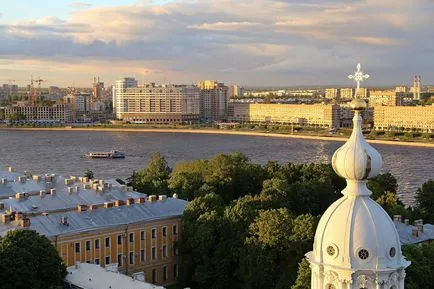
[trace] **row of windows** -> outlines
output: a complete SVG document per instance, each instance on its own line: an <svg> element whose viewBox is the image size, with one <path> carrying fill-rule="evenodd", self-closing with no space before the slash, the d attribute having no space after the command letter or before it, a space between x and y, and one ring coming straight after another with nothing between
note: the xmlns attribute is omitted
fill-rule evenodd
<svg viewBox="0 0 434 289"><path fill-rule="evenodd" d="M156 240L157 236L157 229L153 228L151 232L151 238ZM85 242L85 247L86 251L90 251L91 249L91 241L89 240ZM95 239L94 242L94 248L96 249L100 249L100 239ZM75 253L80 253L80 247L81 243L76 241L75 246ZM173 236L178 234L178 229L177 225L173 225L172 228L172 232ZM110 242L111 238L109 237L105 237L105 247L108 248L110 247ZM117 238L117 244L120 245L122 244L123 235L118 235ZM162 227L162 235L163 237L167 237L167 227ZM134 233L129 233L129 242L132 243L134 242ZM145 231L141 230L143 231L140 231L140 240L145 240Z"/></svg>

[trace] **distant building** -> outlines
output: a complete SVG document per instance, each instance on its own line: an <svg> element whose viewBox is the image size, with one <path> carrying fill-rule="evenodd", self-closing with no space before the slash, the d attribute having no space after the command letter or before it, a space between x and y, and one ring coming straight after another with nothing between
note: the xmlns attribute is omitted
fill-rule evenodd
<svg viewBox="0 0 434 289"><path fill-rule="evenodd" d="M406 86L402 85L401 86L397 86L395 89L395 92L398 93L404 93L404 94L408 92L406 91L408 91Z"/></svg>
<svg viewBox="0 0 434 289"><path fill-rule="evenodd" d="M310 105L304 104L266 104L234 103L230 103L229 118L232 121L242 122L275 123L283 123L310 126L317 126L333 128L339 128L339 106L335 105L330 105L314 104Z"/></svg>
<svg viewBox="0 0 434 289"><path fill-rule="evenodd" d="M119 101L118 99L123 96L127 88L133 87L137 87L138 82L135 78L127 77L126 78L122 78L118 80L116 80L115 85L114 87L113 85L113 111L116 115L116 108Z"/></svg>
<svg viewBox="0 0 434 289"><path fill-rule="evenodd" d="M187 202L176 197L171 198L164 196L146 195L136 192L130 187L119 185L116 181L92 179L74 176L64 177L52 174L40 175L21 174L9 167L9 171L0 171L0 235L4 236L7 231L19 229L33 230L47 237L57 249L66 266L72 266L79 262L90 263L104 267L110 267L116 262L119 271L128 275L136 273L143 274L147 281L160 285L173 283L180 271L177 245L181 232L181 218ZM126 286L121 288L131 288Z"/></svg>
<svg viewBox="0 0 434 289"><path fill-rule="evenodd" d="M152 83L141 86L131 86L138 83L130 78L128 82L120 81L116 82L114 97L116 104L114 102L116 118L121 120L138 123L171 123L194 122L199 121L200 113L200 108L199 91L197 87L184 85L157 85Z"/></svg>
<svg viewBox="0 0 434 289"><path fill-rule="evenodd" d="M339 96L340 94L339 89L335 88L326 88L325 91L325 97L326 99L338 101L340 97Z"/></svg>
<svg viewBox="0 0 434 289"><path fill-rule="evenodd" d="M400 242L404 245L413 244L423 244L430 243L434 241L434 225L430 224L424 224L422 219L414 221L414 225L411 225L408 219L402 220L402 215L394 215L393 220L400 238Z"/></svg>
<svg viewBox="0 0 434 289"><path fill-rule="evenodd" d="M90 101L91 95L89 94L80 94L76 93L78 94L69 94L63 98L64 100L64 104L68 104L72 106L73 111L78 112L88 112L90 109Z"/></svg>
<svg viewBox="0 0 434 289"><path fill-rule="evenodd" d="M374 125L375 129L380 130L398 129L423 131L432 132L434 131L434 106L379 106L374 108Z"/></svg>
<svg viewBox="0 0 434 289"><path fill-rule="evenodd" d="M340 99L345 100L349 100L353 98L354 94L354 89L352 88L341 88L340 91Z"/></svg>
<svg viewBox="0 0 434 289"><path fill-rule="evenodd" d="M94 81L92 89L92 102L103 99L104 93L104 82L101 82L98 76L98 81L95 77L94 80Z"/></svg>
<svg viewBox="0 0 434 289"><path fill-rule="evenodd" d="M394 90L370 90L369 101L369 106L401 106L403 105L404 95L402 92L398 93Z"/></svg>
<svg viewBox="0 0 434 289"><path fill-rule="evenodd" d="M25 116L25 122L53 122L66 123L72 121L72 106L68 104L56 104L52 106L10 106L5 108L5 119L8 119L10 114Z"/></svg>
<svg viewBox="0 0 434 289"><path fill-rule="evenodd" d="M236 85L233 85L232 88L232 96L235 97L242 97L244 94L244 88L240 86Z"/></svg>
<svg viewBox="0 0 434 289"><path fill-rule="evenodd" d="M212 121L223 120L227 118L228 104L229 99L228 92L228 87L223 84L216 81L206 80L201 82L197 86L200 91L200 107L201 117L203 120Z"/></svg>
<svg viewBox="0 0 434 289"><path fill-rule="evenodd" d="M421 80L421 76L415 76L414 79L413 83L413 87L412 87L411 91L413 94L413 99L416 100L420 100L421 98L421 85L422 87Z"/></svg>

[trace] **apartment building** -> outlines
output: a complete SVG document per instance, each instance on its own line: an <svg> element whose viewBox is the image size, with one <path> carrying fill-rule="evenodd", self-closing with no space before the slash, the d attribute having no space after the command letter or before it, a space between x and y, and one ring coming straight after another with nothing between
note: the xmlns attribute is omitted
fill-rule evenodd
<svg viewBox="0 0 434 289"><path fill-rule="evenodd" d="M372 90L370 91L369 100L369 105L372 106L402 106L403 104L404 97L404 93L399 93L394 90Z"/></svg>
<svg viewBox="0 0 434 289"><path fill-rule="evenodd" d="M430 132L434 132L434 106L379 106L374 108L374 125L375 129L380 130L398 129L423 131Z"/></svg>
<svg viewBox="0 0 434 289"><path fill-rule="evenodd" d="M230 103L229 114L229 118L231 121L244 122L250 122L283 123L310 126L317 126L333 128L339 128L339 106L335 105L311 104L264 104L234 103Z"/></svg>
<svg viewBox="0 0 434 289"><path fill-rule="evenodd" d="M72 106L69 104L57 104L50 106L31 106L27 105L23 106L10 106L5 108L5 119L8 119L11 114L24 116L26 122L55 122L66 123L72 121Z"/></svg>
<svg viewBox="0 0 434 289"><path fill-rule="evenodd" d="M200 82L197 86L200 91L200 105L201 119L203 120L210 121L223 120L227 118L228 106L229 96L228 87L223 84L216 81L207 80Z"/></svg>
<svg viewBox="0 0 434 289"><path fill-rule="evenodd" d="M136 273L144 274L146 281L161 285L173 283L179 273L179 259L177 245L181 232L181 217L187 202L176 197L171 198L153 195L149 196L135 192L129 187L119 185L112 181L98 180L72 176L68 178L54 175L27 175L16 173L12 169L8 172L0 172L0 212L1 216L0 235L12 229L30 229L46 236L54 245L67 266L72 266L77 262L98 264L103 267L117 264L119 271L129 275Z"/></svg>
<svg viewBox="0 0 434 289"><path fill-rule="evenodd" d="M324 95L326 99L335 100L339 100L340 97L339 96L340 94L339 89L335 88L326 88L325 91L325 95Z"/></svg>
<svg viewBox="0 0 434 289"><path fill-rule="evenodd" d="M171 123L194 122L199 121L200 111L199 90L196 86L178 85L158 85L151 83L142 86L130 87L119 89L115 89L116 94L114 98L116 102L115 108L116 118L122 120L135 123Z"/></svg>

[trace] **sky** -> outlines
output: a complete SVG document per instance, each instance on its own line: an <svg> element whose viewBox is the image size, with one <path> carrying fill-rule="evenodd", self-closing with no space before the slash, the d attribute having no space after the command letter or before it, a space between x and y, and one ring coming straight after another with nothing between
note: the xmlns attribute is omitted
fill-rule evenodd
<svg viewBox="0 0 434 289"><path fill-rule="evenodd" d="M65 0L0 0L0 84L12 79L21 85L27 83L31 76L47 80L44 85L73 86L90 86L96 75L109 86L119 77L132 76L140 80L162 83L194 83L206 79L247 86L352 85L346 76L353 72L359 61L371 78L364 84L368 86L411 84L414 75L421 75L423 83L434 83L434 0L100 0L77 2Z"/></svg>

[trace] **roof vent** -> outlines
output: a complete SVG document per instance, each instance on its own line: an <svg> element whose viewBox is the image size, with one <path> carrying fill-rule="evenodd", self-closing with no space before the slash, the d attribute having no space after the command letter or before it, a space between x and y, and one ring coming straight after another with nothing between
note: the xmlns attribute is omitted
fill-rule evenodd
<svg viewBox="0 0 434 289"><path fill-rule="evenodd" d="M43 217L44 216L48 216L49 215L48 212L42 212Z"/></svg>
<svg viewBox="0 0 434 289"><path fill-rule="evenodd" d="M37 210L38 208L38 206L34 205L31 206L32 210Z"/></svg>
<svg viewBox="0 0 434 289"><path fill-rule="evenodd" d="M61 224L68 226L69 226L68 219L68 217L66 216L62 216L61 219Z"/></svg>

